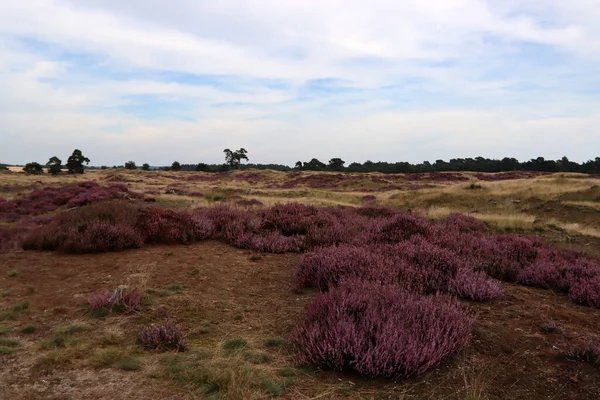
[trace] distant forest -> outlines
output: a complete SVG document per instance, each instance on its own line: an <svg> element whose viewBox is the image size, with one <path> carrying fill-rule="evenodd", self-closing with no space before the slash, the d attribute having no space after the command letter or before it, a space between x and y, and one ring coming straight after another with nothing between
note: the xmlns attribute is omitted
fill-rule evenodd
<svg viewBox="0 0 600 400"><path fill-rule="evenodd" d="M569 161L567 157L557 160L547 160L542 157L523 162L514 158L492 159L479 157L475 158L453 159L449 161L437 160L433 163L427 161L417 164L413 164L406 162L398 162L392 163L367 161L361 164L355 162L348 165L341 158L334 158L325 163L315 158L307 162L298 161L294 167L277 164L254 164L250 163L241 165L242 170L252 168L262 170L295 171L321 171L354 172L408 173L463 171L482 172L505 172L518 170L548 172L567 172L600 173L600 157L581 163ZM233 168L226 164L201 164L181 164L181 170L191 171L222 172Z"/></svg>
<svg viewBox="0 0 600 400"><path fill-rule="evenodd" d="M237 169L250 169L288 171L319 171L352 172L408 173L465 171L480 172L537 171L542 172L565 172L600 173L600 157L582 163L572 162L567 157L557 160L548 160L543 157L539 157L525 162L521 162L514 158L492 159L480 157L450 159L449 161L437 160L432 163L427 161L417 164L412 164L408 162L378 162L368 161L361 163L354 162L347 165L342 158L332 158L326 163L314 158L307 162L297 161L294 167L278 164L257 164L251 163L243 164L239 161L221 164L181 164L176 161L172 166L150 166L146 163L142 169L217 172L224 172ZM90 166L85 169L104 169L121 168L138 169L134 162L129 162L124 165L110 167L106 166L98 167ZM0 171L8 165L0 163Z"/></svg>

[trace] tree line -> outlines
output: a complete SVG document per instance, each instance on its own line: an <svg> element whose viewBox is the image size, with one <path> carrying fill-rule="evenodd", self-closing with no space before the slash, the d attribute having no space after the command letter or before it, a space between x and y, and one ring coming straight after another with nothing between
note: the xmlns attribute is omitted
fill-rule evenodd
<svg viewBox="0 0 600 400"><path fill-rule="evenodd" d="M280 164L249 164L248 151L243 148L233 151L227 148L223 151L225 158L225 163L221 164L185 164L175 161L169 166L153 167L146 163L139 166L133 161L127 161L123 165L111 167L117 168L149 170L153 169L179 171L225 172L230 170L251 168L261 170L296 171L372 172L389 173L411 173L467 171L478 172L504 172L520 170L524 171L600 173L600 157L580 163L571 161L565 156L558 160L551 160L540 157L523 162L514 158L492 159L482 157L470 158L455 158L448 161L438 160L432 163L428 161L416 164L412 164L408 162L375 162L368 160L363 163L353 162L346 166L346 162L340 158L332 158L326 163L314 158L306 162L299 161L292 167ZM99 167L83 167L91 161L80 152L77 148L68 159L66 165L62 166L62 161L56 156L52 157L45 165L50 174L56 175L65 167L70 174L79 174L84 172L84 168L96 169ZM44 173L43 166L36 162L25 164L24 171L29 174L39 174ZM103 166L99 169L108 169L109 167Z"/></svg>

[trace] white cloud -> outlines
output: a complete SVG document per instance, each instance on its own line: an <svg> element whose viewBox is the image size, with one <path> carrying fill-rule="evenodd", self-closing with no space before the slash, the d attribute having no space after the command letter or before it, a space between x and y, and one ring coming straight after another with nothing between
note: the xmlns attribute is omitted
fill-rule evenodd
<svg viewBox="0 0 600 400"><path fill-rule="evenodd" d="M519 1L453 0L391 1L292 0L280 2L261 0L194 1L120 0L4 0L0 6L0 146L0 161L23 162L67 153L74 147L86 148L95 164L118 164L129 158L163 164L180 157L182 162L220 161L222 148L245 146L254 161L292 163L297 159L339 157L354 161L382 159L420 161L424 159L478 156L563 156L581 160L596 156L590 152L600 147L598 135L600 82L593 69L600 57L600 4L595 0L539 0ZM336 79L343 88L316 89L305 84L319 79ZM199 85L182 77L162 78L161 70L203 76ZM165 103L183 109L152 118L145 114L161 113ZM93 61L82 61L76 55L89 55Z"/></svg>

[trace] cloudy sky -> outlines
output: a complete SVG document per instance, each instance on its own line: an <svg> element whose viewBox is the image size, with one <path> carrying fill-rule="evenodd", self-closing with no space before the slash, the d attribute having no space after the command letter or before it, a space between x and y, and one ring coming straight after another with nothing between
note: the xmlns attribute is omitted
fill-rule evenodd
<svg viewBox="0 0 600 400"><path fill-rule="evenodd" d="M539 156L586 161L600 154L600 0L219 0L0 0L0 163L44 162L54 154L65 160L74 148L80 148L94 165L122 164L128 160L155 165L172 163L223 162L223 148L247 148L251 162L293 164L296 160L343 158L346 162L372 160L421 162L460 157L514 157L524 160Z"/></svg>

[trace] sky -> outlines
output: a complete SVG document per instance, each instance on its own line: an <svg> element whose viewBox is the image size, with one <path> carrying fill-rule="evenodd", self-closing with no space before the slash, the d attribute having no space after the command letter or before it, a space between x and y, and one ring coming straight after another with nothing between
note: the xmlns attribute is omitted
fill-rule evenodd
<svg viewBox="0 0 600 400"><path fill-rule="evenodd" d="M555 160L564 156L579 163L600 155L600 0L219 0L0 0L0 163L46 162L53 155L65 160L76 147L96 165L120 165L129 160L154 165L170 165L175 159L182 163L222 163L224 148L246 148L251 162L293 165L296 161L340 157L347 162L384 161L419 161L483 156L493 158L514 157L523 161L541 156Z"/></svg>

